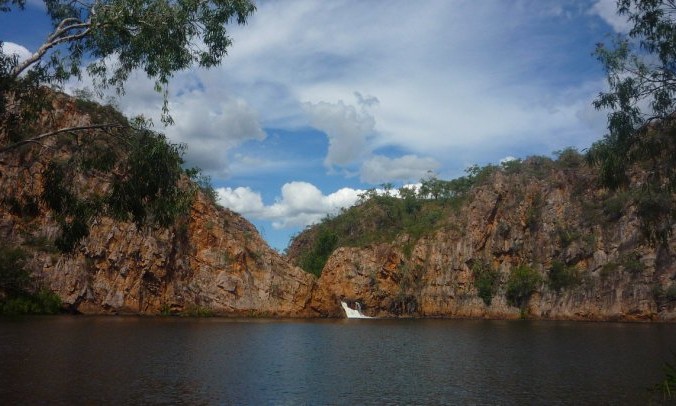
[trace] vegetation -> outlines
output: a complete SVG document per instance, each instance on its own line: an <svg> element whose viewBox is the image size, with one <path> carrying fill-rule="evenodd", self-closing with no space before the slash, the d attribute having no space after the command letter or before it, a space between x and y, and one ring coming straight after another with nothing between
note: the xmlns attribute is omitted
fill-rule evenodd
<svg viewBox="0 0 676 406"><path fill-rule="evenodd" d="M664 379L659 383L655 385L652 389L653 393L657 396L655 400L660 401L660 397L662 401L671 401L676 400L676 364L667 362L665 362L663 367L664 371ZM672 358L676 359L676 354Z"/></svg>
<svg viewBox="0 0 676 406"><path fill-rule="evenodd" d="M243 25L256 8L251 0L217 0L174 2L166 0L115 0L106 2L53 0L45 2L46 12L52 23L53 31L46 36L46 41L25 62L7 55L1 55L3 68L0 72L0 85L19 80L36 86L40 84L59 84L72 77L80 78L84 69L94 80L99 90L110 86L120 93L124 93L124 85L133 70L143 70L149 78L155 79L155 89L165 96L164 111L167 112L167 87L172 74L195 65L208 68L218 65L224 57L232 42L225 27L231 20ZM0 0L0 12L21 12L26 0ZM1 105L12 97L4 93Z"/></svg>
<svg viewBox="0 0 676 406"><path fill-rule="evenodd" d="M540 274L527 265L521 265L512 269L507 282L506 297L509 304L513 306L518 307L523 310L527 304L530 298L542 281Z"/></svg>
<svg viewBox="0 0 676 406"><path fill-rule="evenodd" d="M554 261L548 274L547 284L553 290L557 292L573 287L580 283L580 278L576 268L568 266L564 263L560 261Z"/></svg>
<svg viewBox="0 0 676 406"><path fill-rule="evenodd" d="M601 93L594 103L596 108L610 110L608 117L608 133L599 141L594 143L588 154L588 160L599 168L599 174L602 185L614 189L626 189L629 185L633 172L637 167L643 169L646 179L641 182L640 191L632 196L642 222L644 233L648 241L665 243L672 231L671 225L676 218L676 200L674 195L676 184L676 77L676 47L673 42L676 35L676 3L669 0L618 0L618 14L627 18L633 26L627 35L617 37L611 45L599 44L596 50L596 56L605 68L609 90Z"/></svg>
<svg viewBox="0 0 676 406"><path fill-rule="evenodd" d="M478 296L482 299L486 306L490 306L494 295L496 294L499 286L500 278L500 273L489 265L482 262L475 262L472 267L472 271L474 279L474 283L478 293Z"/></svg>
<svg viewBox="0 0 676 406"><path fill-rule="evenodd" d="M121 220L132 220L140 227L146 225L168 226L173 224L179 216L187 212L197 187L187 182L182 182L181 178L190 175L194 178L200 174L194 169L187 173L181 168L183 147L168 142L164 136L139 126L138 128L125 128L105 135L89 134L87 143L78 143L79 139L62 141L72 154L63 154L59 160L51 160L44 173L45 181L41 199L54 214L61 227L61 234L54 243L63 252L71 252L81 239L88 235L90 222L93 217L106 214ZM112 187L86 189L80 184L71 180L83 176L91 181L108 178ZM110 135L123 142L113 144Z"/></svg>
<svg viewBox="0 0 676 406"><path fill-rule="evenodd" d="M307 272L319 275L328 258L335 248L342 246L364 246L376 243L389 242L401 235L407 235L410 243L406 246L410 249L418 239L435 231L446 225L445 221L451 213L457 212L473 186L485 181L496 167L492 166L481 168L474 166L467 170L467 175L448 181L432 177L421 180L421 187L415 188L404 186L397 190L397 196L388 188L384 188L385 194L372 189L361 195L361 201L357 206L344 210L337 216L327 217L319 224L314 226L305 233L309 243L298 256L298 264Z"/></svg>
<svg viewBox="0 0 676 406"><path fill-rule="evenodd" d="M33 281L24 267L26 255L22 249L0 245L0 314L5 315L34 314L54 314L61 311L61 300L56 294L40 286Z"/></svg>
<svg viewBox="0 0 676 406"><path fill-rule="evenodd" d="M16 55L0 54L0 135L0 162L3 155L18 154L33 160L40 158L47 162L44 190L41 196L22 196L21 201L2 202L24 215L37 211L41 200L54 213L62 232L53 244L63 252L70 252L89 233L88 225L92 218L103 214L145 225L169 226L188 209L196 188L181 179L186 176L181 166L184 146L169 143L163 135L149 129L150 123L142 118L129 121L110 105L102 106L93 101L95 93L85 89L76 91L76 108L89 116L91 123L79 126L61 127L50 113L60 95L54 89L70 78L80 78L85 71L94 80L96 94L100 97L104 89L112 88L119 94L124 93L124 85L132 71L141 70L154 80L156 90L164 94L163 122L171 123L167 108L167 87L173 73L195 65L208 68L220 63L231 44L225 24L234 21L243 25L256 8L250 0L218 0L175 2L164 0L115 0L107 2L89 1L77 2L57 0L45 2L45 9L54 29L33 55L21 62ZM209 185L209 179L199 175L199 171L191 170L186 173L214 201L215 193ZM18 13L24 8L25 0L0 0L0 13ZM111 187L84 190L81 183L73 182L79 175L93 181L111 182ZM49 139L57 139L52 143L44 143Z"/></svg>
<svg viewBox="0 0 676 406"><path fill-rule="evenodd" d="M214 314L213 310L207 307L197 305L193 305L186 308L181 314L182 316L191 317L213 317Z"/></svg>
<svg viewBox="0 0 676 406"><path fill-rule="evenodd" d="M319 231L319 235L311 250L301 258L299 262L301 267L307 272L311 273L317 276L321 274L323 268L329 257L336 247L338 239L337 235L328 229L324 228Z"/></svg>

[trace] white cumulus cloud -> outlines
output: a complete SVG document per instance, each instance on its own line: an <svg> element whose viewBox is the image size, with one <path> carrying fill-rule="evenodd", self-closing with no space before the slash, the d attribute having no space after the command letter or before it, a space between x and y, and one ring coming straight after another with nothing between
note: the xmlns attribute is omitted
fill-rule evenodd
<svg viewBox="0 0 676 406"><path fill-rule="evenodd" d="M393 181L407 181L420 179L427 174L428 171L434 171L440 167L440 163L433 158L425 157L419 157L415 155L407 155L397 158L389 158L385 156L377 155L364 162L361 168L361 180L368 183L375 184Z"/></svg>
<svg viewBox="0 0 676 406"><path fill-rule="evenodd" d="M6 55L16 55L20 61L26 60L31 56L31 52L23 46L15 43L9 42L2 42L2 52Z"/></svg>
<svg viewBox="0 0 676 406"><path fill-rule="evenodd" d="M309 116L311 125L327 134L329 142L328 152L325 160L325 165L330 168L336 165L346 165L356 161L368 152L368 138L375 132L375 120L372 115L365 111L365 107L378 100L371 98L364 100L357 92L362 108L358 109L354 106L345 104L342 100L336 103L322 102L305 104L305 109Z"/></svg>
<svg viewBox="0 0 676 406"><path fill-rule="evenodd" d="M364 192L358 189L344 188L325 196L316 186L306 182L293 181L282 185L281 195L276 202L270 205L264 205L260 193L254 191L247 187L229 188L218 188L219 203L224 206L252 219L271 221L274 228L279 229L310 225L319 221L328 214L337 214L341 208L346 208L352 206L359 200L359 194Z"/></svg>
<svg viewBox="0 0 676 406"><path fill-rule="evenodd" d="M626 16L621 16L617 14L617 0L599 0L590 8L590 13L595 14L602 18L607 23L618 33L627 33L631 28L631 23L628 21Z"/></svg>

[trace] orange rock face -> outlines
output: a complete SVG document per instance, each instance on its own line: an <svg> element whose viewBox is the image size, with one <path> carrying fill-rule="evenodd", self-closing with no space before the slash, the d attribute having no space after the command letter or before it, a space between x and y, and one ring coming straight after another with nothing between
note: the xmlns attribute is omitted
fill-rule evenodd
<svg viewBox="0 0 676 406"><path fill-rule="evenodd" d="M566 179L569 174L561 171L544 180L527 182L517 176L508 177L498 172L489 183L474 190L469 202L447 221L449 226L417 241L407 257L403 248L409 242L405 236L389 244L376 244L361 248L339 248L330 257L319 279L310 304L312 309L325 316L341 316L340 301L361 302L365 315L386 317L539 318L587 320L647 320L676 321L676 303L658 292L676 291L676 239L672 237L667 246L651 246L641 241L638 218L631 207L619 218L602 222L590 221L573 182ZM510 270L520 265L527 265L538 273L541 280L522 309L508 303L506 295ZM472 266L478 260L495 270L498 276L497 287L489 306L479 297ZM552 287L550 280L555 260L576 274L574 283L559 290ZM594 193L592 187L583 193Z"/></svg>
<svg viewBox="0 0 676 406"><path fill-rule="evenodd" d="M308 305L315 283L315 277L292 265L264 242L253 225L237 214L217 206L199 192L188 215L169 228L138 227L133 223L116 221L104 215L91 219L89 233L70 254L61 254L52 243L60 233L60 228L53 214L39 198L45 185L44 172L48 162L71 153L66 147L61 147L56 138L44 140L44 148L26 148L4 156L0 163L0 238L5 245L20 246L29 253L27 268L31 270L36 282L56 292L71 311L86 313L120 313L149 314L170 313L302 317L313 315ZM74 100L59 95L54 102L54 118L49 125L57 128L90 124L90 117L77 110ZM106 176L94 179L77 177L71 181L80 189L100 190L108 187ZM18 202L15 206L26 206L27 198L35 202L35 210L29 215L13 208L12 202ZM0 146L6 140L7 134L0 134Z"/></svg>

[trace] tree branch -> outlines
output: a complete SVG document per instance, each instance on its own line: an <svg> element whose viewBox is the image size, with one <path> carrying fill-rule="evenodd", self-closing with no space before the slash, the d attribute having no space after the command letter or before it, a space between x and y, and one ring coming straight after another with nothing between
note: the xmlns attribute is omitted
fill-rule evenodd
<svg viewBox="0 0 676 406"><path fill-rule="evenodd" d="M129 128L129 126L120 124L112 123L108 123L106 124L93 125L85 126L71 127L63 128L53 131L41 134L35 137L17 142L6 147L0 148L0 155L24 145L31 143L37 143L39 140L59 134L69 132L90 130L99 129L122 128Z"/></svg>
<svg viewBox="0 0 676 406"><path fill-rule="evenodd" d="M38 61L46 54L48 50L61 43L79 39L84 37L90 32L91 26L91 19L83 23L76 19L72 18L66 18L60 23L44 44L42 44L38 50L26 60L19 64L13 69L11 74L13 78L17 77L31 65ZM82 31L73 35L62 36L70 30L86 28ZM64 26L68 22L78 22L75 24Z"/></svg>

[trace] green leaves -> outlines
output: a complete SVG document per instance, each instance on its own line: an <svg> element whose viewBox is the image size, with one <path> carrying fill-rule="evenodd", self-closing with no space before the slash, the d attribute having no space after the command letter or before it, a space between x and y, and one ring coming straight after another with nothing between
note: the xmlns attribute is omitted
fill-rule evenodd
<svg viewBox="0 0 676 406"><path fill-rule="evenodd" d="M494 295L496 294L499 286L500 278L500 274L496 269L492 268L489 264L478 261L472 265L472 271L474 279L474 283L478 293L478 296L482 299L486 306L490 306Z"/></svg>
<svg viewBox="0 0 676 406"><path fill-rule="evenodd" d="M612 189L627 188L632 182L632 172L639 166L646 178L641 180L641 198L635 201L648 242L664 241L671 232L671 227L661 227L660 222L671 225L676 217L673 207L676 179L676 73L676 2L663 0L618 0L618 14L626 16L633 25L628 35L616 38L610 47L599 43L595 53L607 73L608 91L600 93L593 104L597 109L608 110L608 132L602 139L593 144L588 153L588 162L598 166L601 184ZM660 189L661 194L653 192Z"/></svg>
<svg viewBox="0 0 676 406"><path fill-rule="evenodd" d="M184 147L179 145L168 143L163 135L146 130L140 130L132 135L130 139L130 151L121 169L120 174L115 176L112 185L111 192L107 200L113 215L121 219L131 218L139 226L148 223L169 226L182 214L189 209L195 191L190 188L181 188L179 181L183 173L181 166Z"/></svg>
<svg viewBox="0 0 676 406"><path fill-rule="evenodd" d="M72 77L80 78L82 66L93 78L99 90L110 86L119 93L124 93L124 84L132 71L140 69L155 81L155 89L164 95L164 121L171 122L167 109L168 83L174 73L195 65L208 68L218 65L225 56L232 43L225 26L230 23L245 24L248 18L256 10L252 0L187 0L178 2L170 0L99 0L78 2L59 0L45 0L46 11L52 21L53 30L31 58L25 61L15 63L8 76L17 80L23 72L40 72L38 83L60 84ZM23 8L24 0L1 0L0 11L12 12L12 5Z"/></svg>
<svg viewBox="0 0 676 406"><path fill-rule="evenodd" d="M539 273L528 266L524 265L520 265L510 271L509 279L507 283L506 296L508 303L513 306L518 307L523 309L527 304L530 298L542 281L542 279Z"/></svg>

